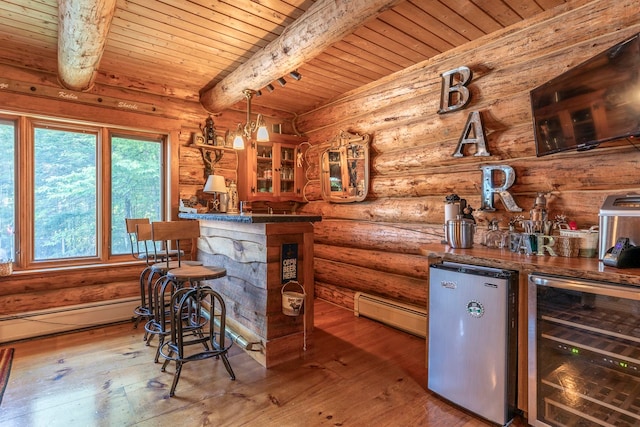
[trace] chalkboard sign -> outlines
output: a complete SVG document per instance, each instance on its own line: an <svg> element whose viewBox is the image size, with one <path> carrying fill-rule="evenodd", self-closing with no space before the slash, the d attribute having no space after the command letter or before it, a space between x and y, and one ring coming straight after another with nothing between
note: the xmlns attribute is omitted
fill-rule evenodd
<svg viewBox="0 0 640 427"><path fill-rule="evenodd" d="M298 243L292 243L290 244L283 244L281 250L281 283L283 284L290 281L297 281L297 273L298 251Z"/></svg>

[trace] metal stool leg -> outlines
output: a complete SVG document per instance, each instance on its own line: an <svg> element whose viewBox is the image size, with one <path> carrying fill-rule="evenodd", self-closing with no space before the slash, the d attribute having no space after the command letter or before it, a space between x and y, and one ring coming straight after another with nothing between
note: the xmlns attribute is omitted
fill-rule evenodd
<svg viewBox="0 0 640 427"><path fill-rule="evenodd" d="M160 349L160 355L164 358L163 371L171 360L176 362L176 368L169 395L174 396L183 366L186 362L215 358L221 359L232 381L236 378L227 356L228 349L232 346L232 342L226 340L225 332L226 324L226 308L222 297L210 288L195 287L177 291L172 297L171 331L169 341L164 343ZM185 347L204 342L208 344L207 348L199 352L185 353ZM206 300L210 303L206 313L207 326L199 322L202 304ZM195 319L195 323L183 322L187 314L191 320ZM213 319L219 318L218 325ZM197 331L197 336L192 334Z"/></svg>

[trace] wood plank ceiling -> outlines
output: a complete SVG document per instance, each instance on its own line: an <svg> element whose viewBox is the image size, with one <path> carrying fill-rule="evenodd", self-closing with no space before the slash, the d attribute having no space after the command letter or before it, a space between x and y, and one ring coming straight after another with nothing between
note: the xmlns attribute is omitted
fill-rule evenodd
<svg viewBox="0 0 640 427"><path fill-rule="evenodd" d="M322 0L116 0L115 9L95 78L96 85L198 101L201 94L220 84L240 66L278 40L294 22L307 18L306 11ZM297 81L285 74L286 85L282 87L274 81L275 90L270 92L262 88L262 96L253 99L255 109L266 108L297 114L309 111L351 90L559 5L566 0L404 0L382 10L313 57L296 58L302 79ZM58 4L73 0L3 0L0 4L0 63L58 75ZM329 3L342 4L349 0L330 0Z"/></svg>

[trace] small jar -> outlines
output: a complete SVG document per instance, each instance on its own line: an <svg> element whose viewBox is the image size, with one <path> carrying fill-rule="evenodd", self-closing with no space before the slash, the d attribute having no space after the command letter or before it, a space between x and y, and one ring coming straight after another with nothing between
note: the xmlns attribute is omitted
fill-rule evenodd
<svg viewBox="0 0 640 427"><path fill-rule="evenodd" d="M488 248L503 248L503 233L499 230L498 225L498 221L492 219L489 225L489 230L486 235L485 243Z"/></svg>

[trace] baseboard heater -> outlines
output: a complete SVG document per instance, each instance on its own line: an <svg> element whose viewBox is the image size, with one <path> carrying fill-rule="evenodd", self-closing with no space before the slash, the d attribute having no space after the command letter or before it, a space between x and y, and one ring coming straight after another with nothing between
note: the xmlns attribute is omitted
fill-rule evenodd
<svg viewBox="0 0 640 427"><path fill-rule="evenodd" d="M354 314L376 320L388 325L420 337L426 337L427 326L426 325L426 308L407 304L365 293L357 292L354 297Z"/></svg>
<svg viewBox="0 0 640 427"><path fill-rule="evenodd" d="M0 317L0 343L14 341L76 330L129 320L133 318L133 310L139 303L139 297L69 306L51 309L35 311Z"/></svg>

